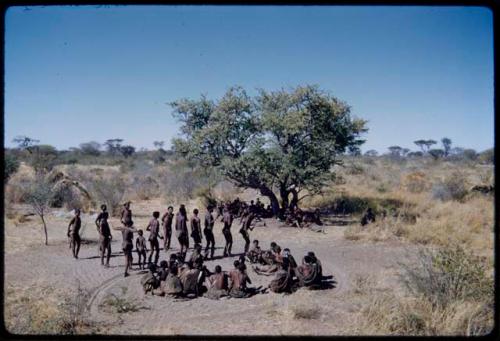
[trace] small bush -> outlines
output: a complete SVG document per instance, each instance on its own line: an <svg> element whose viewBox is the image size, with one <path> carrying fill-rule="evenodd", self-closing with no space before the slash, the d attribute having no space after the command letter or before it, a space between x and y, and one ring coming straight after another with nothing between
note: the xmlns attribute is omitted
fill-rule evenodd
<svg viewBox="0 0 500 341"><path fill-rule="evenodd" d="M4 183L5 183L9 180L12 175L16 173L19 168L20 164L17 158L14 156L10 154L5 154L4 165Z"/></svg>
<svg viewBox="0 0 500 341"><path fill-rule="evenodd" d="M442 201L447 201L451 200L462 201L466 196L468 192L468 185L467 181L465 177L461 172L455 172L444 180L434 185L432 189L433 198L438 199Z"/></svg>
<svg viewBox="0 0 500 341"><path fill-rule="evenodd" d="M403 181L403 185L407 191L414 193L420 193L428 189L429 188L429 184L424 173L419 171L414 172L410 173L404 177Z"/></svg>
<svg viewBox="0 0 500 341"><path fill-rule="evenodd" d="M125 190L125 182L119 175L117 172L104 177L104 176L93 179L89 179L86 187L87 187L92 195L95 206L98 207L102 204L106 204L110 213L117 216L120 212L122 201Z"/></svg>
<svg viewBox="0 0 500 341"><path fill-rule="evenodd" d="M422 295L434 304L444 306L456 300L489 300L493 298L493 281L486 276L485 265L481 259L471 254L466 253L460 246L455 246L432 253L425 251L421 251L419 255L420 267L415 268L414 266L403 265L405 273L402 277L403 281L408 289L416 295Z"/></svg>

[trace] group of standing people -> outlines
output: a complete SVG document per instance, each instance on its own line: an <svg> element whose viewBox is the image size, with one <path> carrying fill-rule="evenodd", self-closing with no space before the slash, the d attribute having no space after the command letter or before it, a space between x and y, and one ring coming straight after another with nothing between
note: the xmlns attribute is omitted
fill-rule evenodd
<svg viewBox="0 0 500 341"><path fill-rule="evenodd" d="M158 264L160 253L160 240L163 240L163 248L167 253L171 248L172 233L174 229L180 248L179 257L184 260L189 247L189 236L193 239L194 245L201 245L204 235L206 243L204 253L204 259L214 258L215 248L214 227L216 218L213 214L214 207L208 206L204 217L203 228L198 209L194 209L192 217L188 220L186 206L181 204L178 211L174 216L174 210L171 205L159 220L160 212L154 211L146 229L149 233L149 238L145 239L143 229L135 229L130 206L131 202L127 201L124 205L120 218L122 226L113 229L121 230L123 239L122 246L126 261L124 275L128 277L128 271L132 267L134 243L133 238L135 232L139 235L136 239L135 246L139 259L139 269L146 268L146 257L148 263ZM103 204L95 222L99 236L99 254L101 258L101 265L108 267L111 255L111 242L113 238L108 220L109 216L107 206ZM233 236L231 230L234 220L234 216L230 207L230 203L225 203L222 212L222 218L223 226L222 231L225 241L223 256L232 256ZM80 243L79 231L81 227L80 209L76 209L75 214L68 226L68 236L70 240L70 245L74 257L78 258ZM249 250L250 242L249 232L253 229L252 223L256 215L248 207L241 212L240 220L241 226L239 231L245 241L245 252ZM149 242L149 258L147 254L147 242ZM191 232L189 234L188 225L189 224Z"/></svg>
<svg viewBox="0 0 500 341"><path fill-rule="evenodd" d="M215 218L213 214L214 206L208 206L203 221L203 230L198 208L193 210L193 215L188 219L185 205L180 205L178 212L174 214L173 206L169 206L160 219L160 212L154 211L146 229L149 233L148 240L144 236L143 229L135 229L130 206L131 202L126 202L120 216L122 226L114 229L121 230L123 239L122 246L125 257L125 267L124 276L129 276L129 271L132 267L134 245L133 240L134 232L138 235L134 244L139 258L139 269L146 269L146 257L148 272L141 281L146 292L158 295L172 295L177 297L190 295L199 296L206 293L207 297L216 298L227 296L242 298L263 292L268 289L247 287L252 283L247 273L246 261L253 263L252 270L259 275L276 275L267 288L274 292L286 292L298 287L320 285L322 277L321 263L311 251L305 256L299 266L287 247L283 250L273 241L269 250L265 251L260 249L258 240L254 240L251 250L249 232L254 228L253 221L261 217L262 211L257 210L253 202L249 205L238 200L224 204ZM233 237L231 231L234 219L239 217L241 226L239 232L245 241L244 254L234 262L234 270L224 271L218 264L212 273L203 264L204 260L213 259L215 250L214 225L220 215L223 224L222 233L225 239L223 257L232 256ZM111 255L111 243L112 237L106 205L101 205L101 210L95 221L99 236L99 252L102 265L108 267ZM78 258L80 243L79 231L81 226L80 210L76 209L75 214L68 226L68 235L74 258ZM169 261L163 260L158 268L160 253L160 239L166 252L171 249L171 241L173 229L180 245L179 252L171 254ZM189 246L189 236L193 239L195 248L187 261L186 256ZM206 243L204 253L201 243L204 235ZM147 257L147 245L149 241L149 257Z"/></svg>

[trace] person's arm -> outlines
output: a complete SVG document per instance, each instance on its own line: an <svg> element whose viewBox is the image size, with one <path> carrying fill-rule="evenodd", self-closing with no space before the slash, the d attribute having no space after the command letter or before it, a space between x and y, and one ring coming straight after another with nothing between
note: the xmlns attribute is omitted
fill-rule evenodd
<svg viewBox="0 0 500 341"><path fill-rule="evenodd" d="M151 221L150 221L147 226L146 229L146 231L150 231L151 223Z"/></svg>
<svg viewBox="0 0 500 341"><path fill-rule="evenodd" d="M100 222L101 214L99 214L96 219L95 222L96 226L98 231L100 231L99 220Z"/></svg>
<svg viewBox="0 0 500 341"><path fill-rule="evenodd" d="M246 282L250 284L252 284L252 283L248 275L246 277Z"/></svg>
<svg viewBox="0 0 500 341"><path fill-rule="evenodd" d="M125 211L126 210L122 210L121 213L120 221L122 224L126 224L125 223L123 219Z"/></svg>

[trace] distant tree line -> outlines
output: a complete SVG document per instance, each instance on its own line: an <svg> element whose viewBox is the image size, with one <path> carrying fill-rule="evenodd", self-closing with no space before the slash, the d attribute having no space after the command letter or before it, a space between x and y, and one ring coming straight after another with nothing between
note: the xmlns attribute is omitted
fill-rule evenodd
<svg viewBox="0 0 500 341"><path fill-rule="evenodd" d="M409 158L418 158L429 157L435 160L444 159L451 161L462 161L466 160L473 161L478 161L484 163L494 163L494 149L492 148L479 152L470 148L452 147L452 140L447 137L441 138L441 148L430 148L438 143L437 141L430 139L421 139L414 141L414 144L420 148L420 150L414 151L397 145L389 146L387 153L381 156L387 156L395 160ZM380 155L377 151L372 149L365 152L363 156L370 157L375 157Z"/></svg>

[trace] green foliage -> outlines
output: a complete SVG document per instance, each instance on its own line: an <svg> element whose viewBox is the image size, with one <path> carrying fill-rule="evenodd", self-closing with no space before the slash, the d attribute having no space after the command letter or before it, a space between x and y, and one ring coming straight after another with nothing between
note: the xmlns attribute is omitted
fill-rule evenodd
<svg viewBox="0 0 500 341"><path fill-rule="evenodd" d="M445 156L446 154L444 150L440 149L431 149L430 151L429 149L429 154L434 158L432 159L436 160Z"/></svg>
<svg viewBox="0 0 500 341"><path fill-rule="evenodd" d="M452 140L446 137L445 137L441 139L441 140L443 147L444 153L444 157L447 157L450 153L452 142Z"/></svg>
<svg viewBox="0 0 500 341"><path fill-rule="evenodd" d="M231 88L217 103L202 96L201 100L192 100L184 99L171 103L174 110L174 116L183 124L181 128L184 138L173 140L174 151L190 160L195 160L205 166L215 167L226 177L241 187L259 189L262 195L268 196L275 211L278 203L275 191L280 195L283 208L288 205L288 197L291 193L293 200L299 201L299 192L319 193L323 185L332 178L331 167L339 163L338 156L350 148L356 147L363 143L359 136L366 131L365 121L351 118L349 106L314 86L303 86L288 91L282 90L271 92L260 90L257 98L250 98L242 88L238 87Z"/></svg>
<svg viewBox="0 0 500 341"><path fill-rule="evenodd" d="M81 153L85 155L95 156L99 156L101 154L100 150L101 146L98 142L93 141L89 141L91 142L83 143L79 145Z"/></svg>
<svg viewBox="0 0 500 341"><path fill-rule="evenodd" d="M13 155L9 153L5 153L4 166L4 183L6 183L11 176L16 173L18 169L20 164L17 158Z"/></svg>

